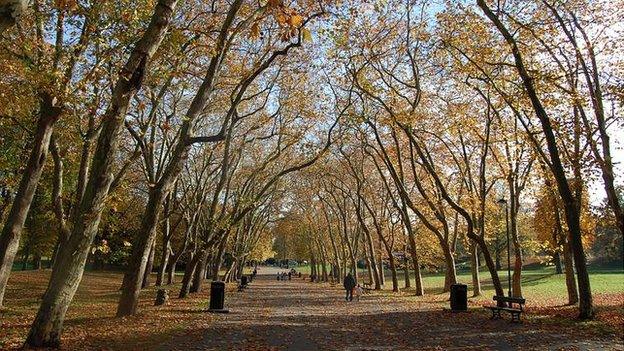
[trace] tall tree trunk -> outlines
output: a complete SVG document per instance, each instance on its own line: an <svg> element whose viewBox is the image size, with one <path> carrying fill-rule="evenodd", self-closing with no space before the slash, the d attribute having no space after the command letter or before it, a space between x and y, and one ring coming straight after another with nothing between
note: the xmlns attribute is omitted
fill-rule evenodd
<svg viewBox="0 0 624 351"><path fill-rule="evenodd" d="M30 255L30 251L29 246L27 246L24 248L24 252L22 256L22 266L21 270L23 271L27 270L28 259Z"/></svg>
<svg viewBox="0 0 624 351"><path fill-rule="evenodd" d="M487 267L489 271L492 278L492 283L498 296L505 296L500 280L499 276L489 251L487 248L487 245L483 239L479 239L477 243L479 246L484 258Z"/></svg>
<svg viewBox="0 0 624 351"><path fill-rule="evenodd" d="M514 297L522 297L521 277L522 273L522 250L521 248L518 230L517 220L520 204L517 198L518 196L516 191L517 187L512 177L510 177L508 181L508 185L510 196L509 216L510 220L509 228L514 250L514 262L512 280L512 293Z"/></svg>
<svg viewBox="0 0 624 351"><path fill-rule="evenodd" d="M399 292L398 277L395 259L391 252L390 251L389 258L389 263L391 272L392 280L393 292Z"/></svg>
<svg viewBox="0 0 624 351"><path fill-rule="evenodd" d="M452 285L457 283L457 277L456 273L455 262L453 254L448 243L445 239L441 239L440 242L443 252L445 260L445 282L443 292L449 292Z"/></svg>
<svg viewBox="0 0 624 351"><path fill-rule="evenodd" d="M171 196L169 196L165 202L163 219L162 234L162 243L160 263L158 273L156 284L157 286L161 286L165 280L166 269L168 262L171 250L171 237L170 214L170 210Z"/></svg>
<svg viewBox="0 0 624 351"><path fill-rule="evenodd" d="M473 291L473 297L480 296L482 293L480 281L479 270L480 263L479 262L479 254L478 247L472 240L470 245L471 257L471 271Z"/></svg>
<svg viewBox="0 0 624 351"><path fill-rule="evenodd" d="M54 124L61 115L62 109L55 105L53 98L46 94L42 94L40 104L40 116L37 125L32 149L8 215L0 236L0 307L2 307L4 295L15 257L19 247L19 243L26 219L44 167L48 152Z"/></svg>
<svg viewBox="0 0 624 351"><path fill-rule="evenodd" d="M371 271L373 279L371 281L374 285L374 290L381 290L381 281L379 275L379 268L376 261L374 248L372 236L369 231L365 230L365 236L367 252L367 258L369 261L369 270Z"/></svg>
<svg viewBox="0 0 624 351"><path fill-rule="evenodd" d="M391 272L393 288L393 292L399 292L398 278L395 259L392 252L392 248L388 242L383 236L381 230L378 229L377 231L380 241L382 241L386 250L388 256L389 264Z"/></svg>
<svg viewBox="0 0 624 351"><path fill-rule="evenodd" d="M374 280L371 267L371 263L369 254L367 249L365 249L365 256L366 264L368 279L369 284L373 284Z"/></svg>
<svg viewBox="0 0 624 351"><path fill-rule="evenodd" d="M57 262L52 272L47 289L26 341L28 347L59 347L60 339L65 314L81 280L90 246L97 232L101 216L112 181L112 170L119 146L120 130L124 122L130 100L142 85L147 63L158 48L168 29L177 0L159 0L148 26L133 50L115 85L108 109L104 115L101 129L91 167L90 178L80 205L80 210L74 221L72 233L66 245L62 245Z"/></svg>
<svg viewBox="0 0 624 351"><path fill-rule="evenodd" d="M153 268L154 259L155 253L155 246L156 242L154 241L152 244L148 257L148 258L142 281L141 288L145 288L149 286L150 284L150 276L152 272Z"/></svg>
<svg viewBox="0 0 624 351"><path fill-rule="evenodd" d="M123 288L119 301L117 311L117 317L132 315L136 314L140 291L148 262L151 248L153 247L157 231L157 226L164 197L162 189L150 189L148 201L143 215L140 233L135 239L127 270L124 276Z"/></svg>
<svg viewBox="0 0 624 351"><path fill-rule="evenodd" d="M227 241L224 237L219 244L217 253L214 257L214 261L212 273L212 280L215 281L219 280L219 272L221 268L223 261L225 250L225 246Z"/></svg>
<svg viewBox="0 0 624 351"><path fill-rule="evenodd" d="M559 251L558 250L554 252L553 257L553 261L555 268L555 273L557 274L561 274L563 273L563 269L561 259L561 255Z"/></svg>
<svg viewBox="0 0 624 351"><path fill-rule="evenodd" d="M162 286L165 281L166 269L167 268L170 255L171 247L170 240L163 241L160 263L157 277L156 286Z"/></svg>
<svg viewBox="0 0 624 351"><path fill-rule="evenodd" d="M310 260L310 268L311 268L310 272L311 277L311 281L314 281L317 274L316 269L316 263L314 255L313 254Z"/></svg>
<svg viewBox="0 0 624 351"><path fill-rule="evenodd" d="M172 256L169 261L167 276L167 285L170 285L175 284L175 277L176 267L179 260L181 256L181 254L175 254L177 255L172 255Z"/></svg>
<svg viewBox="0 0 624 351"><path fill-rule="evenodd" d="M322 258L321 266L322 274L322 279L325 283L326 282L328 281L327 262L324 253L323 252L321 256Z"/></svg>
<svg viewBox="0 0 624 351"><path fill-rule="evenodd" d="M191 282L193 278L195 270L198 264L200 255L191 251L185 269L181 287L179 295L179 298L185 298L189 294Z"/></svg>
<svg viewBox="0 0 624 351"><path fill-rule="evenodd" d="M569 241L566 238L564 245L563 253L564 257L565 267L565 277L568 296L568 305L574 305L579 301L574 269L574 262Z"/></svg>
<svg viewBox="0 0 624 351"><path fill-rule="evenodd" d="M417 252L415 236L413 232L412 228L408 228L408 238L410 254L411 255L415 278L415 284L416 296L424 296L424 287L423 287L421 271Z"/></svg>
<svg viewBox="0 0 624 351"><path fill-rule="evenodd" d="M194 273L193 280L190 290L191 293L197 293L201 292L203 284L204 278L206 275L206 270L208 261L209 251L207 250L202 250L199 255L199 259Z"/></svg>
<svg viewBox="0 0 624 351"><path fill-rule="evenodd" d="M409 271L409 263L407 257L405 257L404 266L404 274L405 288L411 288L410 276Z"/></svg>
<svg viewBox="0 0 624 351"><path fill-rule="evenodd" d="M379 261L378 259L379 269L379 277L380 285L383 287L385 284L385 273L384 268L383 261L382 244L380 239L378 242L378 253Z"/></svg>
<svg viewBox="0 0 624 351"><path fill-rule="evenodd" d="M419 262L418 256L416 253L416 255L412 257L412 263L415 268L414 270L415 280L415 284L416 296L424 296L425 292L424 291L424 287L422 279L421 268Z"/></svg>
<svg viewBox="0 0 624 351"><path fill-rule="evenodd" d="M42 268L42 258L40 254L34 254L33 257L33 269L36 270L41 270Z"/></svg>

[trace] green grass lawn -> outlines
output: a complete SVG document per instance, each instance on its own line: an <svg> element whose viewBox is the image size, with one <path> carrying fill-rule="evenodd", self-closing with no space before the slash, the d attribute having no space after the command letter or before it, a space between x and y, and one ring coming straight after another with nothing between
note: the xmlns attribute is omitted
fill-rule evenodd
<svg viewBox="0 0 624 351"><path fill-rule="evenodd" d="M526 299L563 297L567 296L564 274L556 274L553 266L538 266L523 269L522 281L523 294ZM608 293L624 293L624 269L616 268L590 267L590 279L593 294ZM426 294L441 294L443 289L444 273L427 273L422 276ZM480 275L483 294L481 299L488 299L495 294L488 270L480 269ZM459 271L457 278L459 283L467 284L470 296L472 289L472 280L470 271ZM502 270L498 272L505 291L507 291L507 270ZM391 276L390 270L385 271L386 282L383 289L388 290L392 289ZM367 272L364 268L357 271L361 280L368 281ZM399 270L398 275L400 288L404 289L404 272ZM305 274L310 274L310 266L293 267ZM411 285L413 289L415 283L413 273L411 273Z"/></svg>

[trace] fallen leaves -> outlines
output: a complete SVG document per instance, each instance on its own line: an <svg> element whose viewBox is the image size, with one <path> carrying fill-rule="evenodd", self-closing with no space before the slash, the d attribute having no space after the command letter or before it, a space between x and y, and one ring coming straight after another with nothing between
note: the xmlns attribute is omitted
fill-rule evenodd
<svg viewBox="0 0 624 351"><path fill-rule="evenodd" d="M345 302L340 287L308 282L298 278L288 281L275 281L272 276L257 278L244 292L235 292L235 285L228 285L225 303L231 314L217 315L206 313L209 289L185 299L172 298L166 306L152 306L156 288L152 287L141 292L140 315L121 319L114 318L122 275L118 273L87 272L76 297L68 312L63 335L63 348L70 350L143 350L155 348L185 350L281 350L285 349L354 350L424 349L429 350L496 348L501 342L529 349L565 349L582 344L586 348L603 349L622 345L624 320L624 294L595 294L597 317L593 322L579 322L574 319L576 308L568 306L552 307L550 299L531 299L523 324L512 324L507 320L490 321L488 312L479 307L486 298L471 300L469 313L452 313L444 309L448 304L448 294L431 294L418 298L409 293L395 294L385 291L374 291L364 296L360 302ZM21 346L37 308L39 299L45 288L49 272L14 272L11 278L6 300L9 307L0 313L0 349L17 349ZM177 285L168 289L173 292L178 289Z"/></svg>

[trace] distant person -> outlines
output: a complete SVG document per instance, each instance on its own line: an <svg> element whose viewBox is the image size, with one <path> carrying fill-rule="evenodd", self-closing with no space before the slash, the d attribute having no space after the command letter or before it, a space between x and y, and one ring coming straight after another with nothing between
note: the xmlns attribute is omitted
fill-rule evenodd
<svg viewBox="0 0 624 351"><path fill-rule="evenodd" d="M289 272L288 275L288 280L291 280L292 274L292 272Z"/></svg>
<svg viewBox="0 0 624 351"><path fill-rule="evenodd" d="M359 302L360 301L360 297L362 296L364 291L360 284L357 284L357 285L354 290L355 290L356 300L357 301Z"/></svg>
<svg viewBox="0 0 624 351"><path fill-rule="evenodd" d="M257 270L258 269L254 268L253 273L252 273L254 277L257 275Z"/></svg>
<svg viewBox="0 0 624 351"><path fill-rule="evenodd" d="M352 301L353 299L353 291L356 286L356 283L354 278L351 273L348 273L344 279L344 281L343 285L346 291L346 300L348 301Z"/></svg>

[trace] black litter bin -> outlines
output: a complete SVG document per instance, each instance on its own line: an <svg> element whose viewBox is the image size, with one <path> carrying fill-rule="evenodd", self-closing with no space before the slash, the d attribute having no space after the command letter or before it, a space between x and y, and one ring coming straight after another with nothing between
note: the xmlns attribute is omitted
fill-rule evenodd
<svg viewBox="0 0 624 351"><path fill-rule="evenodd" d="M228 311L224 309L225 282L220 281L214 281L211 283L210 298L210 303L209 312L223 313L227 313Z"/></svg>
<svg viewBox="0 0 624 351"><path fill-rule="evenodd" d="M452 284L450 292L450 302L452 311L467 311L467 285L463 284Z"/></svg>

